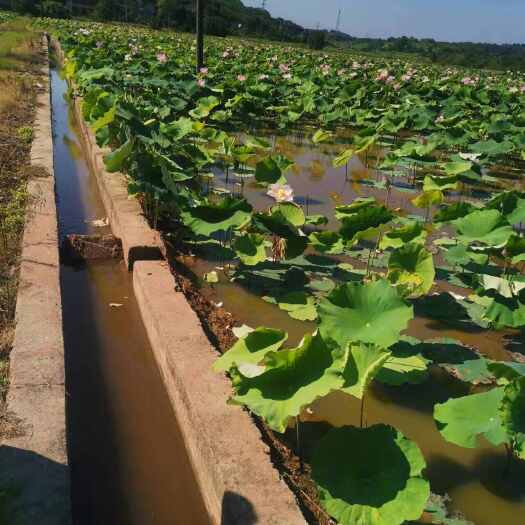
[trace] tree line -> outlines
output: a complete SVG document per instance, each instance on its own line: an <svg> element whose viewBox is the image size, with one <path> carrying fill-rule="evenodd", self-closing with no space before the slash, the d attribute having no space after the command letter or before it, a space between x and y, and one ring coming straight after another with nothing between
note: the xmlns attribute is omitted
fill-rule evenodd
<svg viewBox="0 0 525 525"><path fill-rule="evenodd" d="M382 39L353 37L342 32L306 29L290 21L272 17L265 9L246 7L241 0L207 0L205 28L207 33L218 36L234 36L264 38L270 40L303 43L314 49L321 49L329 45L360 52L389 55L395 54L412 55L438 64L493 69L512 69L525 70L525 44L454 43L441 42L430 39L419 39L408 37ZM195 20L195 0L0 0L0 6L10 7L18 11L37 15L62 18L83 16L102 21L116 21L145 24L159 28L172 27L182 31L193 31Z"/></svg>

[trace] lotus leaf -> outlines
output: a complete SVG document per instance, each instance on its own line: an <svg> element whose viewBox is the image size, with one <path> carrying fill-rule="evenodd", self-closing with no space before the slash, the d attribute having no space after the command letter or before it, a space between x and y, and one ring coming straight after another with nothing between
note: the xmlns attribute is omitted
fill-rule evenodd
<svg viewBox="0 0 525 525"><path fill-rule="evenodd" d="M242 263L248 266L253 266L266 260L266 241L264 236L259 234L246 234L239 237L235 240L234 247L237 256L238 256Z"/></svg>
<svg viewBox="0 0 525 525"><path fill-rule="evenodd" d="M312 476L318 488L321 505L341 525L400 525L406 521L417 520L421 517L430 494L429 483L421 476L426 463L417 445L406 438L398 431L392 427L380 424L367 428L343 427L330 430L319 443L312 459Z"/></svg>
<svg viewBox="0 0 525 525"><path fill-rule="evenodd" d="M243 199L238 199L228 196L216 204L210 203L187 209L186 211L181 212L181 217L185 225L191 229L194 234L208 236L216 232L239 228L248 224L251 218L251 206Z"/></svg>
<svg viewBox="0 0 525 525"><path fill-rule="evenodd" d="M289 336L284 331L268 328L260 327L249 332L242 337L225 353L214 363L213 368L216 371L228 371L234 366L238 366L243 363L254 364L259 364L269 352L279 350Z"/></svg>
<svg viewBox="0 0 525 525"><path fill-rule="evenodd" d="M383 235L379 246L382 251L388 248L399 248L408 243L424 244L427 236L427 232L419 222L412 221L401 227L391 230Z"/></svg>
<svg viewBox="0 0 525 525"><path fill-rule="evenodd" d="M483 244L493 247L502 246L506 244L513 232L512 228L499 211L495 210L477 210L455 221L455 223L458 233L458 239L462 242Z"/></svg>
<svg viewBox="0 0 525 525"><path fill-rule="evenodd" d="M386 280L382 279L374 282L364 283L347 283L338 287L320 302L318 310L320 320L319 329L326 341L333 341L344 349L351 342L361 342L375 344L382 347L387 348L397 341L401 332L406 328L409 320L413 318L413 308L405 303L396 290Z"/></svg>
<svg viewBox="0 0 525 525"><path fill-rule="evenodd" d="M442 404L434 405L434 418L442 435L447 441L466 448L476 448L478 444L478 437L482 436L495 446L507 442L507 437L498 411L504 395L504 389L500 387L482 393L474 394L450 400Z"/></svg>
<svg viewBox="0 0 525 525"><path fill-rule="evenodd" d="M428 293L434 284L435 272L432 254L421 245L414 243L408 243L401 247L394 250L389 258L387 279L395 286L399 288L401 295L417 297Z"/></svg>
<svg viewBox="0 0 525 525"><path fill-rule="evenodd" d="M341 390L360 399L364 396L369 385L377 375L391 356L391 352L377 346L369 344L358 343L354 343L349 345L346 356L346 362L343 374L345 382Z"/></svg>
<svg viewBox="0 0 525 525"><path fill-rule="evenodd" d="M265 372L256 377L247 378L238 373L234 377L234 385L236 393L230 402L236 404L245 405L253 412L263 418L273 430L282 433L286 430L289 420L299 415L302 409L317 399L342 386L343 379L340 371L344 364L344 353L339 350L330 350L318 333L312 336L307 334L298 348L283 350L267 354L265 360Z"/></svg>
<svg viewBox="0 0 525 525"><path fill-rule="evenodd" d="M504 396L501 403L500 410L500 416L513 450L519 459L525 460L525 377L520 377L507 385L504 390Z"/></svg>

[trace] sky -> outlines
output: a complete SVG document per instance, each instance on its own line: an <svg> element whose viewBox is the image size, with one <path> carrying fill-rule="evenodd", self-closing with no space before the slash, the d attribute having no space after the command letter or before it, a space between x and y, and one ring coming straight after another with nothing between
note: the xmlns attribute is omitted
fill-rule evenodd
<svg viewBox="0 0 525 525"><path fill-rule="evenodd" d="M525 0L266 0L266 7L272 15L288 19L306 27L313 28L319 26L325 29L335 29L338 9L342 9L340 30L355 36L366 37L414 36L418 38L431 38L444 41L463 41L505 43L525 43ZM245 5L261 7L262 0L243 0Z"/></svg>

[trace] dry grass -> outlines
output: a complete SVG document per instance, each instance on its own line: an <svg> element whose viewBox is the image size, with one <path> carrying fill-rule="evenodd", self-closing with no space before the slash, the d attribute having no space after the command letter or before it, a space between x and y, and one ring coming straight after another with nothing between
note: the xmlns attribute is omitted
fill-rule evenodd
<svg viewBox="0 0 525 525"><path fill-rule="evenodd" d="M41 63L39 37L31 30L27 28L27 21L23 19L16 19L6 24L0 25L0 436L6 432L12 433L11 423L7 423L4 403L9 383L9 355L13 341L18 273L18 261L21 239L23 233L28 197L26 189L28 176L32 171L28 168L35 108L35 91L37 82L41 80L39 76L39 64Z"/></svg>

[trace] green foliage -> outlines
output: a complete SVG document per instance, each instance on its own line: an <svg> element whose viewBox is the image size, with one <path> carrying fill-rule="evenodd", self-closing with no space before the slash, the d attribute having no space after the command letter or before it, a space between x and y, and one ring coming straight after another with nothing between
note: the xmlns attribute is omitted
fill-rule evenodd
<svg viewBox="0 0 525 525"><path fill-rule="evenodd" d="M298 416L303 408L342 385L343 381L340 371L344 357L339 350L330 350L319 334L311 336L307 334L298 348L268 353L264 361L264 372L260 375L249 378L244 376L239 372L235 374L233 380L236 393L230 402L245 405L253 412L262 417L271 428L280 433L285 431L290 419Z"/></svg>
<svg viewBox="0 0 525 525"><path fill-rule="evenodd" d="M382 279L374 282L364 283L349 283L339 286L320 302L318 310L320 321L319 327L321 334L326 341L333 341L338 345L343 348L352 342L370 343L387 348L397 341L401 332L406 328L409 320L413 318L413 308L405 303L396 290L386 280Z"/></svg>
<svg viewBox="0 0 525 525"><path fill-rule="evenodd" d="M388 271L387 278L399 291L403 297L418 297L427 294L434 284L435 275L435 271L432 254L421 245L414 243L408 243L401 247L395 249L391 255L388 264Z"/></svg>
<svg viewBox="0 0 525 525"><path fill-rule="evenodd" d="M478 444L478 437L482 436L495 446L506 442L507 438L499 412L500 405L505 394L504 389L500 387L486 392L449 400L445 403L434 405L434 417L441 433L446 440L457 445L469 448L475 448Z"/></svg>
<svg viewBox="0 0 525 525"><path fill-rule="evenodd" d="M393 428L385 425L375 425L367 428L344 427L333 429L320 441L312 460L312 476L318 487L321 504L326 511L342 525L400 525L406 521L420 519L430 494L429 484L423 477L422 472L425 467L425 461L418 447Z"/></svg>
<svg viewBox="0 0 525 525"><path fill-rule="evenodd" d="M503 425L508 435L513 450L518 458L525 460L525 377L520 377L507 385L504 390L504 396L501 403L499 414Z"/></svg>
<svg viewBox="0 0 525 525"><path fill-rule="evenodd" d="M243 364L259 364L269 352L276 351L284 344L288 337L284 331L261 327L240 338L235 345L216 361L213 367L215 371L227 371L235 366L239 366Z"/></svg>

